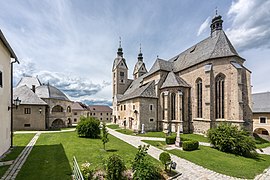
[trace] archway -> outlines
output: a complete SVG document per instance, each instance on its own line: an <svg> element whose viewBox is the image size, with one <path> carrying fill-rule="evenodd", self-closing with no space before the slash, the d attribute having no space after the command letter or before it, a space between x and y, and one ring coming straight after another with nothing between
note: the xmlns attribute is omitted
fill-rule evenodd
<svg viewBox="0 0 270 180"><path fill-rule="evenodd" d="M65 127L65 124L63 120L61 119L57 119L53 121L51 127L54 128L61 128Z"/></svg>
<svg viewBox="0 0 270 180"><path fill-rule="evenodd" d="M57 105L52 108L52 112L63 112L64 110L62 106L58 105Z"/></svg>
<svg viewBox="0 0 270 180"><path fill-rule="evenodd" d="M256 128L254 131L254 133L265 135L269 135L269 133L266 129L262 128Z"/></svg>

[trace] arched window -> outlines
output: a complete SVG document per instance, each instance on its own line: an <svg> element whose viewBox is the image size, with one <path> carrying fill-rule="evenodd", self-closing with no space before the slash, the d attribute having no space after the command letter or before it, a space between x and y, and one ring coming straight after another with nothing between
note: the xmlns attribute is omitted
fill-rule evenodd
<svg viewBox="0 0 270 180"><path fill-rule="evenodd" d="M196 87L197 103L197 117L202 118L202 82L201 78L198 78L196 82Z"/></svg>
<svg viewBox="0 0 270 180"><path fill-rule="evenodd" d="M62 109L64 108L59 105L57 105L52 108L52 112L63 112L64 109Z"/></svg>
<svg viewBox="0 0 270 180"><path fill-rule="evenodd" d="M176 97L175 93L172 93L171 96L171 120L175 120L176 108L175 101L176 103Z"/></svg>
<svg viewBox="0 0 270 180"><path fill-rule="evenodd" d="M67 108L67 112L71 112L71 107L69 105Z"/></svg>
<svg viewBox="0 0 270 180"><path fill-rule="evenodd" d="M163 92L162 95L162 119L165 119L165 96Z"/></svg>
<svg viewBox="0 0 270 180"><path fill-rule="evenodd" d="M215 107L216 111L216 118L218 119L222 118L223 120L224 116L224 92L225 94L224 90L225 76L226 75L220 74L216 77L215 84L215 97L216 103L215 101L216 109Z"/></svg>

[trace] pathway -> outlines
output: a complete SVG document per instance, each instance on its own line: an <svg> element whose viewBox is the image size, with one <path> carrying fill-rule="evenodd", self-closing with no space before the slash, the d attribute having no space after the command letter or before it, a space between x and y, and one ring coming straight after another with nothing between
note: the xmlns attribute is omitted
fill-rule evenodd
<svg viewBox="0 0 270 180"><path fill-rule="evenodd" d="M194 180L198 179L203 180L228 180L239 179L237 178L236 178L221 174L215 172L204 168L201 166L195 164L184 159L178 157L174 155L171 155L172 160L177 163L176 171L177 169L177 171L182 173L182 175L176 179L183 180L181 179L188 180ZM164 140L164 138L141 137L127 135L120 133L108 128L110 134L124 141L137 148L140 145L148 145L140 140L160 140L158 139ZM158 160L159 158L160 153L164 152L164 151L155 147L151 146L150 147L148 151L148 154Z"/></svg>
<svg viewBox="0 0 270 180"><path fill-rule="evenodd" d="M15 179L17 175L27 158L36 142L39 137L41 133L37 133L28 144L21 153L16 159L14 162L9 168L1 179L2 180L11 180Z"/></svg>

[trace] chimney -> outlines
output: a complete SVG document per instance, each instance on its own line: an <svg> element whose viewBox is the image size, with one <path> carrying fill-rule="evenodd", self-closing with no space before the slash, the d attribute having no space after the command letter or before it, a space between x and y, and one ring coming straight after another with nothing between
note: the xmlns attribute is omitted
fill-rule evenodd
<svg viewBox="0 0 270 180"><path fill-rule="evenodd" d="M35 93L36 88L35 85L32 85L32 91Z"/></svg>

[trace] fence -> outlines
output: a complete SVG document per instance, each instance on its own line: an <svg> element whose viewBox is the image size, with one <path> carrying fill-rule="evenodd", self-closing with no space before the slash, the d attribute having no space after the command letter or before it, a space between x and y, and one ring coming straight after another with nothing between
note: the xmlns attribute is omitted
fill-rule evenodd
<svg viewBox="0 0 270 180"><path fill-rule="evenodd" d="M84 180L83 176L80 170L79 166L75 157L74 155L73 158L73 179L76 180Z"/></svg>

